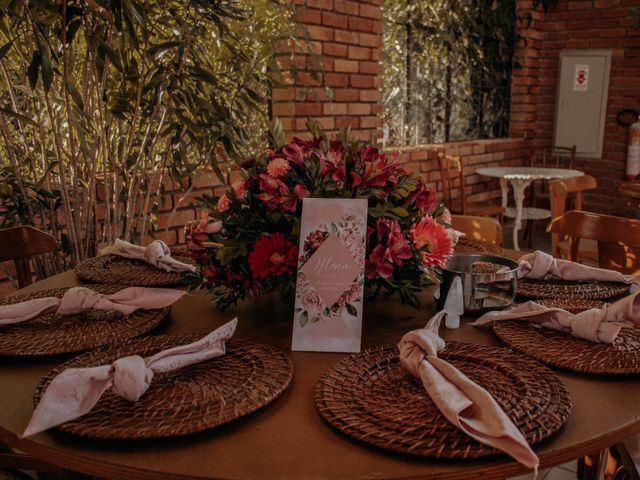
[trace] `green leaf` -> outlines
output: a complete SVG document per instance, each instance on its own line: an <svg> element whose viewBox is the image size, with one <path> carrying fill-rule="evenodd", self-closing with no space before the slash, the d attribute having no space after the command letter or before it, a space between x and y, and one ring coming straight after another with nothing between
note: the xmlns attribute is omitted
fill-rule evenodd
<svg viewBox="0 0 640 480"><path fill-rule="evenodd" d="M51 87L53 80L53 72L52 68L48 54L45 49L41 49L41 68L44 91L48 93Z"/></svg>
<svg viewBox="0 0 640 480"><path fill-rule="evenodd" d="M27 70L27 74L30 86L32 90L36 90L38 78L38 73L41 63L41 57L39 52L35 51L33 54L32 59Z"/></svg>
<svg viewBox="0 0 640 480"><path fill-rule="evenodd" d="M84 106L83 102L82 97L79 92L73 84L69 79L65 78L64 81L66 87L79 110L84 111Z"/></svg>
<svg viewBox="0 0 640 480"><path fill-rule="evenodd" d="M30 118L24 115L18 113L11 110L0 107L0 112L1 112L9 116L33 126L37 126L36 122Z"/></svg>
<svg viewBox="0 0 640 480"><path fill-rule="evenodd" d="M11 48L13 43L13 40L0 47L0 59L4 58Z"/></svg>
<svg viewBox="0 0 640 480"><path fill-rule="evenodd" d="M309 320L309 316L307 311L305 311L300 315L299 320L299 324L301 328L305 327Z"/></svg>
<svg viewBox="0 0 640 480"><path fill-rule="evenodd" d="M357 313L357 308L353 305L349 303L346 303L345 306L348 313L353 316L357 316L358 312Z"/></svg>

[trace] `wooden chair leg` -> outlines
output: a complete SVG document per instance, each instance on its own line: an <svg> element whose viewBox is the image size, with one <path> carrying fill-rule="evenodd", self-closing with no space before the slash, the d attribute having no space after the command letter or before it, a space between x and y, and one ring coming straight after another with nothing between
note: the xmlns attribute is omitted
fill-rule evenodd
<svg viewBox="0 0 640 480"><path fill-rule="evenodd" d="M640 480L640 476L633 458L629 453L624 444L620 443L610 447L610 454L606 465L605 478L610 478L613 480Z"/></svg>

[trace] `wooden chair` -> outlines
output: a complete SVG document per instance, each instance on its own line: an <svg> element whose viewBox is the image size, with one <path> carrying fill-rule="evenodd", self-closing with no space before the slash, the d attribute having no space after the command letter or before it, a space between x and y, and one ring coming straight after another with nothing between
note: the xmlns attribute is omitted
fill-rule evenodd
<svg viewBox="0 0 640 480"><path fill-rule="evenodd" d="M500 245L502 243L503 235L501 224L495 218L489 217L472 216L466 215L452 215L452 227L457 230L465 234L467 238L496 244Z"/></svg>
<svg viewBox="0 0 640 480"><path fill-rule="evenodd" d="M566 212L568 201L572 200L572 210L583 210L583 192L597 188L597 180L593 177L589 175L551 181L549 184L551 219L559 218ZM585 239L579 243L577 257L578 261L583 260L590 260L597 264L598 256L597 241L593 239ZM551 253L553 256L569 258L569 241L565 238L561 238L556 234L551 234Z"/></svg>
<svg viewBox="0 0 640 480"><path fill-rule="evenodd" d="M576 147L574 144L572 147L554 147L550 150L543 149L540 162L537 162L537 157L535 149L530 152L530 165L533 167L540 167L561 168L572 169L575 161ZM550 194L546 187L546 181L534 181L531 186L530 206L537 207L539 203L549 203Z"/></svg>
<svg viewBox="0 0 640 480"><path fill-rule="evenodd" d="M58 244L54 237L31 226L20 226L0 230L0 245L2 245L2 249L0 249L0 262L14 260L19 287L22 288L32 283L32 275L29 259L34 256L47 253L58 252L60 249Z"/></svg>
<svg viewBox="0 0 640 480"><path fill-rule="evenodd" d="M505 209L500 205L486 201L469 203L466 198L464 169L461 157L457 155L449 155L444 152L438 152L438 162L441 175L443 199L446 205L452 213L464 215L487 217L497 217L501 225L502 219ZM459 196L454 195L455 190L459 190Z"/></svg>
<svg viewBox="0 0 640 480"><path fill-rule="evenodd" d="M569 211L562 216L553 220L547 228L547 232L569 237L569 260L576 261L578 253L578 243L575 239L592 239L598 242L598 265L602 268L612 269L627 274L633 274L640 271L640 220L626 218L580 211Z"/></svg>
<svg viewBox="0 0 640 480"><path fill-rule="evenodd" d="M58 252L60 248L54 237L31 226L20 226L0 230L0 261L14 261L16 269L16 275L20 289L32 283L32 274L30 266L30 258L37 255ZM5 476L12 479L20 480L33 478L22 472L25 470L51 474L51 478L59 478L69 472L41 461L29 455L14 451L0 444L0 477Z"/></svg>

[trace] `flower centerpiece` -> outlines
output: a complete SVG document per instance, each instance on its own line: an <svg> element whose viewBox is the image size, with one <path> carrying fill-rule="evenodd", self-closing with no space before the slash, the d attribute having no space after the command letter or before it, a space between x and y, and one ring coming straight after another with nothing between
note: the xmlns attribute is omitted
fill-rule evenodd
<svg viewBox="0 0 640 480"><path fill-rule="evenodd" d="M302 252L297 251L302 200L307 197L368 199L365 271L365 295L371 296L383 292L399 296L400 301L418 308L419 304L416 294L452 253L455 241L448 210L437 199L436 192L418 175L408 172L397 163L397 156L385 154L369 143L347 140L347 131L342 131L332 138L317 134L312 140L296 139L276 149L268 149L241 164L238 177L220 197L205 195L199 199L209 210L210 219L199 226L191 237L191 247L201 267L201 276L197 281L210 290L216 304L224 308L242 299L272 292L291 298L295 288L298 261L309 257L321 246L330 231L321 229L306 237ZM348 308L350 296L360 295L356 281L330 309ZM345 234L343 240L348 249L351 232L346 218L345 225L331 225ZM313 292L307 291L307 303L314 302Z"/></svg>

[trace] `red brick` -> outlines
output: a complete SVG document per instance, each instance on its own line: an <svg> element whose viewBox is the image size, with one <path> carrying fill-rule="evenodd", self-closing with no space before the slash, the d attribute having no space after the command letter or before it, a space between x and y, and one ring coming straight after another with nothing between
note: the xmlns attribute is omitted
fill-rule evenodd
<svg viewBox="0 0 640 480"><path fill-rule="evenodd" d="M349 19L350 17L346 15L333 13L333 12L324 11L322 14L322 21L323 25L334 27L342 29L346 29L348 27Z"/></svg>
<svg viewBox="0 0 640 480"><path fill-rule="evenodd" d="M365 102L378 102L382 100L382 93L378 90L359 90L359 100Z"/></svg>
<svg viewBox="0 0 640 480"><path fill-rule="evenodd" d="M368 32L373 32L373 26L374 22L369 19L357 17L349 17L349 29L354 30Z"/></svg>
<svg viewBox="0 0 640 480"><path fill-rule="evenodd" d="M335 41L337 42L357 45L359 42L359 36L357 32L339 30L335 30Z"/></svg>
<svg viewBox="0 0 640 480"><path fill-rule="evenodd" d="M350 86L357 88L371 88L375 86L375 81L374 77L367 75L350 75Z"/></svg>
<svg viewBox="0 0 640 480"><path fill-rule="evenodd" d="M366 103L348 103L348 115L367 115L371 114L372 108L370 104Z"/></svg>
<svg viewBox="0 0 640 480"><path fill-rule="evenodd" d="M339 88L334 90L334 100L338 101L349 102L358 101L360 98L360 91L356 89L348 88ZM347 82L348 84L348 77Z"/></svg>
<svg viewBox="0 0 640 480"><path fill-rule="evenodd" d="M382 10L379 6L375 6L363 4L360 4L360 16L375 19L382 19Z"/></svg>
<svg viewBox="0 0 640 480"><path fill-rule="evenodd" d="M376 34L359 33L359 41L360 45L370 47L381 47L381 36Z"/></svg>
<svg viewBox="0 0 640 480"><path fill-rule="evenodd" d="M345 74L337 73L331 74L324 74L325 85L332 87L345 87L349 86L349 76Z"/></svg>
<svg viewBox="0 0 640 480"><path fill-rule="evenodd" d="M334 56L341 57L347 57L348 47L345 45L336 43L324 42L322 51L324 55Z"/></svg>
<svg viewBox="0 0 640 480"><path fill-rule="evenodd" d="M334 62L334 68L336 72L354 73L358 71L358 61L349 60L337 59Z"/></svg>
<svg viewBox="0 0 640 480"><path fill-rule="evenodd" d="M348 49L348 58L356 60L369 60L371 56L371 49L365 47L349 46Z"/></svg>
<svg viewBox="0 0 640 480"><path fill-rule="evenodd" d="M328 41L332 41L334 38L334 29L322 26L313 26L307 26L307 30L311 38L315 40Z"/></svg>
<svg viewBox="0 0 640 480"><path fill-rule="evenodd" d="M305 9L303 8L296 11L296 21L303 24L318 24L322 23L321 16L321 11L316 9Z"/></svg>
<svg viewBox="0 0 640 480"><path fill-rule="evenodd" d="M325 103L322 105L323 115L343 115L347 114L347 103Z"/></svg>

